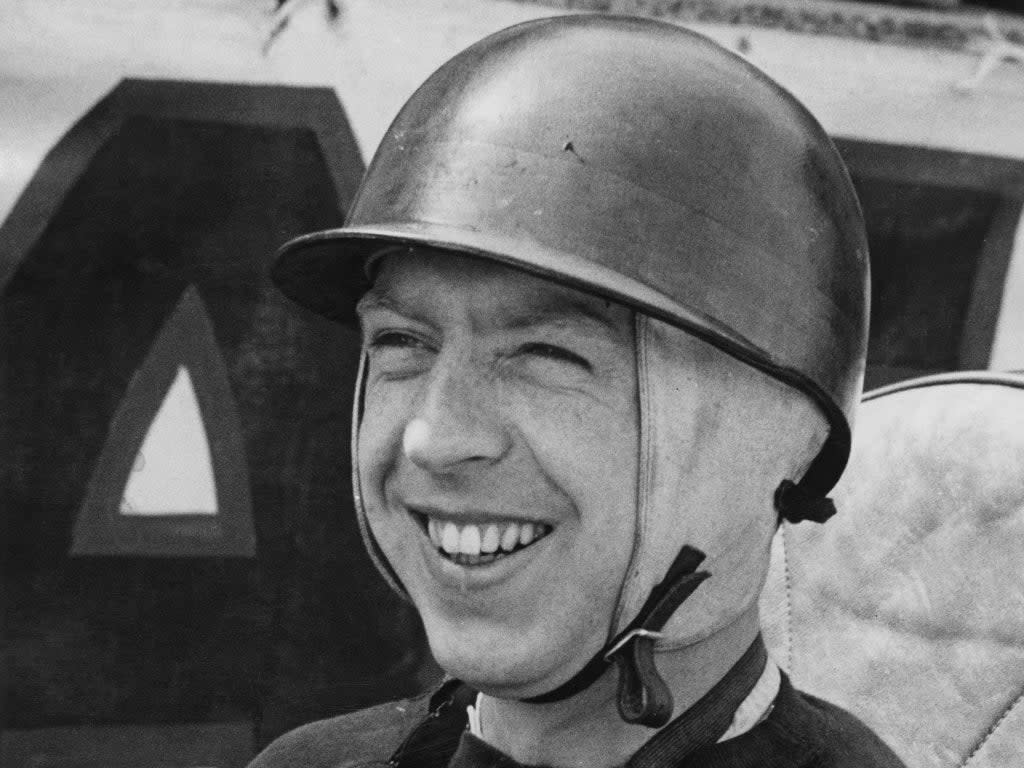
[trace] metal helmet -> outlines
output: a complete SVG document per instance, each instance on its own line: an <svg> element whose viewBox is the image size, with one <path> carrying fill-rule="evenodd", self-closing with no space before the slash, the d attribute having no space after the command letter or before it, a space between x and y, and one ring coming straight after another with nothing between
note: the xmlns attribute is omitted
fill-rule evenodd
<svg viewBox="0 0 1024 768"><path fill-rule="evenodd" d="M792 96L751 64L702 36L670 24L632 17L577 15L521 23L482 40L445 63L410 98L381 141L343 227L299 237L282 247L272 275L285 294L313 311L341 321L354 320L354 306L365 287L364 258L388 246L430 246L496 260L617 301L677 326L810 395L830 424L830 436L788 503L791 518L827 516L813 509L841 475L848 456L852 414L862 386L867 336L868 252L861 212L845 166L821 126Z"/></svg>

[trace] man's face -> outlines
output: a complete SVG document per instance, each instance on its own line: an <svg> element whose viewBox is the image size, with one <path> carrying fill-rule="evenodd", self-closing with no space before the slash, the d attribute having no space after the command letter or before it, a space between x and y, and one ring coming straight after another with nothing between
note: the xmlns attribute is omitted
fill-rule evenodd
<svg viewBox="0 0 1024 768"><path fill-rule="evenodd" d="M504 266L446 254L422 253L383 259L375 285L359 305L367 363L363 417L359 428L358 465L365 508L374 537L420 611L435 658L449 672L496 695L523 697L542 693L567 679L605 643L630 556L634 535L638 454L638 400L631 312L625 308Z"/></svg>

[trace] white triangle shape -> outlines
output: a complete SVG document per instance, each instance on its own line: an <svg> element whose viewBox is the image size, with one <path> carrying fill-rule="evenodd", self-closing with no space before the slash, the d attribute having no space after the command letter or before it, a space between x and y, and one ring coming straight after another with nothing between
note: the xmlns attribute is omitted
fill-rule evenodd
<svg viewBox="0 0 1024 768"><path fill-rule="evenodd" d="M190 375L184 366L179 366L174 380L148 429L125 487L120 504L120 513L127 515L217 515L217 499L210 448L200 409Z"/></svg>

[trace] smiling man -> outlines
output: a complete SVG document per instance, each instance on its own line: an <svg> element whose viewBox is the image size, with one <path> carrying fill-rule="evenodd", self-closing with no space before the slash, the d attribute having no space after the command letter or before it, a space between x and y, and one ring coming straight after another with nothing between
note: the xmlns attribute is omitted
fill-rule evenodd
<svg viewBox="0 0 1024 768"><path fill-rule="evenodd" d="M487 38L443 66L410 99L381 143L344 228L301 237L284 247L273 274L285 294L318 313L362 328L363 350L353 425L354 484L363 539L383 575L420 612L433 654L451 678L432 695L306 726L271 744L256 766L672 766L899 766L899 760L848 712L794 690L764 650L756 605L778 519L823 521L834 511L826 496L847 462L852 412L861 388L866 340L868 254L859 208L843 164L819 125L794 99L752 66L701 37L667 24L621 17L575 16L523 24Z"/></svg>
<svg viewBox="0 0 1024 768"><path fill-rule="evenodd" d="M508 694L541 693L554 672L571 664L581 642L602 645L625 573L635 521L621 511L635 506L637 450L636 378L630 310L506 267L438 252L414 251L382 258L374 285L359 303L367 359L363 416L358 445L362 499L374 539L423 616L434 655L444 668L464 679L485 680Z"/></svg>

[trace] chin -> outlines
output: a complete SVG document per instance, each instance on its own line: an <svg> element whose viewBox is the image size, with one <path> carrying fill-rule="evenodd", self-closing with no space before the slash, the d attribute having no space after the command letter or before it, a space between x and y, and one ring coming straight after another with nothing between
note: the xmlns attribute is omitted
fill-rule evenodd
<svg viewBox="0 0 1024 768"><path fill-rule="evenodd" d="M445 672L481 692L500 698L525 698L543 693L556 685L546 682L555 677L557 670L550 663L554 655L551 650L531 649L527 644L508 640L509 635L503 633L502 642L493 642L485 638L475 639L464 634L456 639L449 635L438 637L427 632L434 658Z"/></svg>

